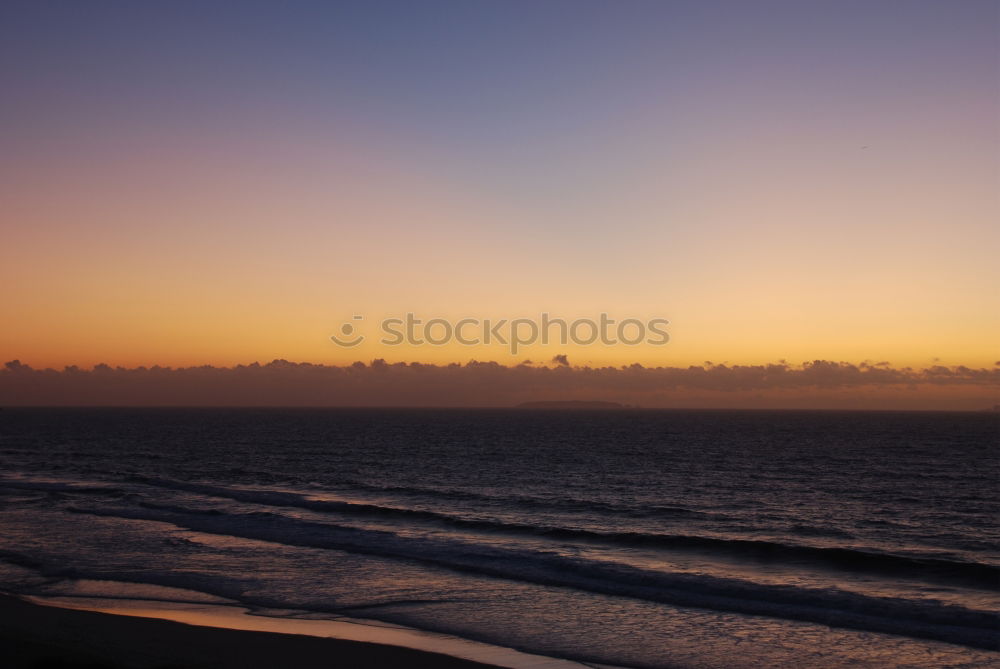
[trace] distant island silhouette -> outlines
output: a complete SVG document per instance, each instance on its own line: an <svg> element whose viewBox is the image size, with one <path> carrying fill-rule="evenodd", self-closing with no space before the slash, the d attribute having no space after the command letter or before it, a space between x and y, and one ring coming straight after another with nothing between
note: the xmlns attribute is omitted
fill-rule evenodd
<svg viewBox="0 0 1000 669"><path fill-rule="evenodd" d="M531 401L518 404L515 408L530 409L618 409L629 408L621 403L606 401L591 401L569 400L567 401Z"/></svg>

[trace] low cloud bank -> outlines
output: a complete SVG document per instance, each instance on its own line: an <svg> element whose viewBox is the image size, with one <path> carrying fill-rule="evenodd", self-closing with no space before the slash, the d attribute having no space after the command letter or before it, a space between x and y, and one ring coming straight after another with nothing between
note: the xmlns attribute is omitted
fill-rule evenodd
<svg viewBox="0 0 1000 669"><path fill-rule="evenodd" d="M471 407L510 406L530 400L606 400L648 407L947 409L986 410L1000 402L1000 361L992 369L936 366L923 369L893 367L887 363L856 364L818 360L795 366L782 363L762 365L706 365L685 367L574 367L559 359L553 367L528 364L506 366L493 362L441 365L374 362L335 366L277 360L269 363L220 367L206 366L182 368L147 367L127 368L99 365L89 370L75 368L37 370L13 360L0 369L0 406L402 406Z"/></svg>

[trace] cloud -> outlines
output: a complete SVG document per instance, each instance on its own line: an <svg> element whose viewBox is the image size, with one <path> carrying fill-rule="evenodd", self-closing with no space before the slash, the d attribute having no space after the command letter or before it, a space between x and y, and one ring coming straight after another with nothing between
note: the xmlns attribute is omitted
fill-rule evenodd
<svg viewBox="0 0 1000 669"><path fill-rule="evenodd" d="M230 367L205 366L181 368L147 367L125 368L101 364L88 371L74 366L62 370L34 369L15 360L0 368L0 406L35 405L172 406L509 406L532 400L608 400L648 407L847 408L919 408L984 409L995 405L1000 394L1000 368L980 369L934 365L925 369L897 368L884 363L852 363L817 360L794 366L784 362L764 365L709 364L685 367L645 367L639 364L617 367L570 367L564 356L556 356L556 367L516 365L474 361L464 364L388 363L382 359L339 367L281 360Z"/></svg>
<svg viewBox="0 0 1000 669"><path fill-rule="evenodd" d="M568 356L564 354L557 354L550 360L553 362L563 366L569 366Z"/></svg>

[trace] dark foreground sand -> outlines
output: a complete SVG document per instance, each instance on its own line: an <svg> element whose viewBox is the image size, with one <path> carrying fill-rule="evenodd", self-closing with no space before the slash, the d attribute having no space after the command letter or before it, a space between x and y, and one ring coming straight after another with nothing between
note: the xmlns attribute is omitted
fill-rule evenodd
<svg viewBox="0 0 1000 669"><path fill-rule="evenodd" d="M136 668L179 669L184 668L257 669L368 668L486 669L488 665L427 652L391 646L306 636L202 627L167 621L41 606L0 594L0 665L6 669L128 669Z"/></svg>

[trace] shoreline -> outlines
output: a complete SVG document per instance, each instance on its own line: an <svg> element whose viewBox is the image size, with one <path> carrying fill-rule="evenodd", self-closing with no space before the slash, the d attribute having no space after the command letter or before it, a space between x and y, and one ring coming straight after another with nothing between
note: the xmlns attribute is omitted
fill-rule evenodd
<svg viewBox="0 0 1000 669"><path fill-rule="evenodd" d="M432 669L496 669L503 666L438 652L371 640L352 640L323 634L325 624L337 621L287 620L299 631L313 626L316 633L274 631L283 619L249 615L243 610L215 605L192 605L177 607L175 619L165 619L172 609L164 605L161 610L138 607L96 611L92 608L34 598L30 600L0 592L0 640L5 648L5 666L11 669L172 669L210 667L222 669L272 669L277 666L299 669L342 667L410 667ZM371 627L367 636L378 639L379 629ZM242 625L233 616L257 620Z"/></svg>

